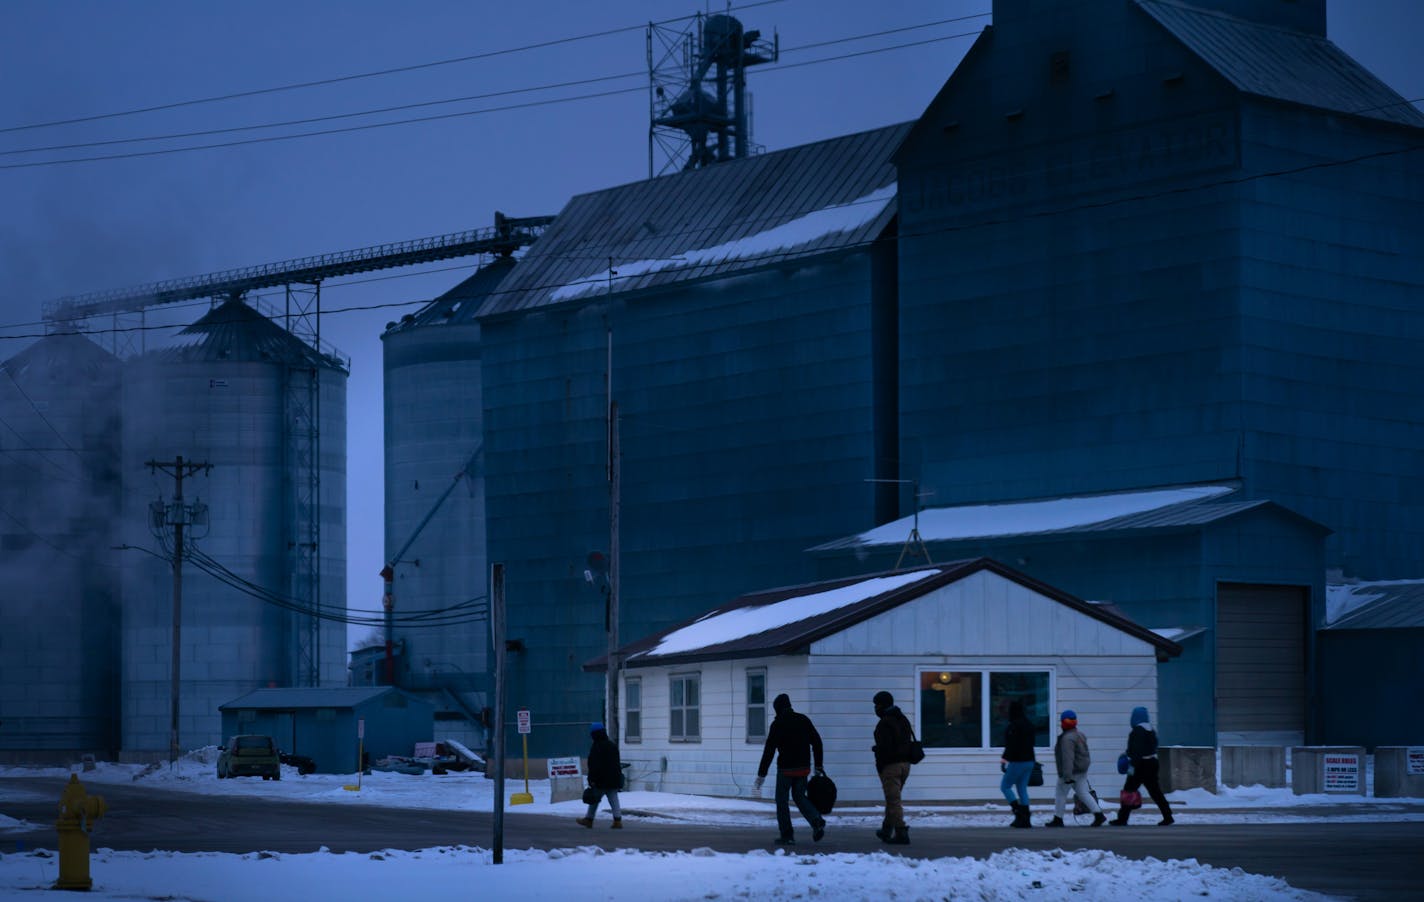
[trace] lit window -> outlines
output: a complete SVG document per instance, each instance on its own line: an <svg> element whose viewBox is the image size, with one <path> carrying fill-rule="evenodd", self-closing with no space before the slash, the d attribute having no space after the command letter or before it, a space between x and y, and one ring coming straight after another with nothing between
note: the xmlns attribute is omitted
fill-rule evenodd
<svg viewBox="0 0 1424 902"><path fill-rule="evenodd" d="M766 671L763 669L747 670L746 677L746 738L748 742L764 742L767 732L766 703Z"/></svg>
<svg viewBox="0 0 1424 902"><path fill-rule="evenodd" d="M1002 747L1011 701L1023 701L1026 714L1035 727L1035 746L1047 747L1051 740L1049 717L1051 712L1050 673L1044 672L946 670L922 670L919 675L919 737L927 748L993 749Z"/></svg>
<svg viewBox="0 0 1424 902"><path fill-rule="evenodd" d="M696 741L700 739L700 674L681 674L670 677L669 739L673 741Z"/></svg>
<svg viewBox="0 0 1424 902"><path fill-rule="evenodd" d="M624 732L624 739L628 742L637 742L641 740L641 678L626 678L624 690L625 727Z"/></svg>

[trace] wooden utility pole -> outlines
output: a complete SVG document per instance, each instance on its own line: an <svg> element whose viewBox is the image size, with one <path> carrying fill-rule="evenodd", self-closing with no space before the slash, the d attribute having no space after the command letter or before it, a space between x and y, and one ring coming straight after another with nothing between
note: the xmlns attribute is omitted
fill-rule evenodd
<svg viewBox="0 0 1424 902"><path fill-rule="evenodd" d="M173 503L164 509L163 524L172 526L174 531L174 549L172 561L173 599L171 661L169 765L176 762L180 750L179 733L181 662L181 580L185 525L191 522L200 505L184 505L183 482L186 475L211 471L211 464L187 461L179 454L172 463L151 460L145 463L152 471L160 471L175 478L175 490Z"/></svg>
<svg viewBox="0 0 1424 902"><path fill-rule="evenodd" d="M506 628L504 586L505 581L504 564L498 562L491 565L490 602L495 685L494 699L493 748L494 786L492 860L493 864L501 864L503 860L503 830L505 763L505 676Z"/></svg>

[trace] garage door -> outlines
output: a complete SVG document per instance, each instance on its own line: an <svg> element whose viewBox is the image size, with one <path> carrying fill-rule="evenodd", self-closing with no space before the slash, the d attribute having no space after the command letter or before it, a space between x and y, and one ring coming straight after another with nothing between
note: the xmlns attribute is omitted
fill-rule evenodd
<svg viewBox="0 0 1424 902"><path fill-rule="evenodd" d="M1304 742L1306 708L1306 652L1308 587L1222 583L1217 587L1216 716L1219 742Z"/></svg>

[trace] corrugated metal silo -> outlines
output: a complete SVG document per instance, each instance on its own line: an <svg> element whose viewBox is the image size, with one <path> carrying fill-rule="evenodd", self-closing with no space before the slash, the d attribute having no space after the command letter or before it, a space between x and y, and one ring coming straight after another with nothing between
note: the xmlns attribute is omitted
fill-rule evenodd
<svg viewBox="0 0 1424 902"><path fill-rule="evenodd" d="M317 567L320 605L339 614L345 610L345 421L347 372L339 360L316 351L239 300L229 300L181 332L181 343L127 361L123 389L123 467L127 483L143 487L125 494L126 543L167 552L151 520L151 503L174 501L174 460L210 464L211 470L184 478L184 501L206 504L206 522L188 526L182 582L179 743L182 750L220 742L220 705L256 688L301 685L316 671L323 686L345 683L344 623L321 620L318 643L310 643L308 612L291 610L291 601L306 601L293 586L304 539L296 525L296 498L309 481L299 448L300 430L314 427L320 438ZM127 563L123 585L123 756L135 760L169 748L173 591L169 561L146 557L140 564ZM318 414L303 427L293 412L293 389L316 375L319 385ZM170 473L151 470L149 461L167 461Z"/></svg>
<svg viewBox="0 0 1424 902"><path fill-rule="evenodd" d="M0 642L0 762L8 758L32 763L55 756L68 761L74 753L111 754L117 746L117 593L115 588L113 527L119 510L118 447L118 360L81 335L47 336L0 365L0 573L5 574L6 592Z"/></svg>
<svg viewBox="0 0 1424 902"><path fill-rule="evenodd" d="M489 704L487 671L489 626L483 615L488 577L485 543L480 328L473 315L516 263L501 257L416 314L390 325L382 337L384 361L386 555L389 560L410 544L393 567L392 592L396 622L393 682L437 704L437 733L482 748L485 738L479 711ZM376 682L388 682L384 663L377 666ZM410 618L424 615L429 625L412 625Z"/></svg>

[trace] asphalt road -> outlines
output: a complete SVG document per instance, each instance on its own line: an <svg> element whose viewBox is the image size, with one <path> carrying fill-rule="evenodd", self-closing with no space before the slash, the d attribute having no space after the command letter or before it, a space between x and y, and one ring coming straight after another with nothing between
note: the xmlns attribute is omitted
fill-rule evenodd
<svg viewBox="0 0 1424 902"><path fill-rule="evenodd" d="M956 856L985 857L1003 849L1106 849L1131 858L1194 858L1204 863L1282 877L1294 887L1368 901L1424 898L1424 823L1191 824L1189 814L1171 828L1159 828L1150 816L1127 828L1069 827L1061 830L990 828L912 828L910 847L886 847L865 826L840 827L832 814L825 841L813 845L806 830L797 848L807 851L863 853L880 850L921 858ZM445 845L493 845L493 815L485 813L285 802L182 793L144 787L106 784L89 788L106 799L109 809L92 836L93 846L125 850L312 852L323 846L334 852L424 848ZM736 853L771 847L775 830L641 822L634 812L625 812L625 830L612 832L603 813L592 830L577 826L571 818L507 813L503 821L505 849L550 849L583 845L663 851L703 848ZM56 848L54 821L63 779L9 778L0 781L0 813L47 827L29 834L0 834L0 854L34 847Z"/></svg>

